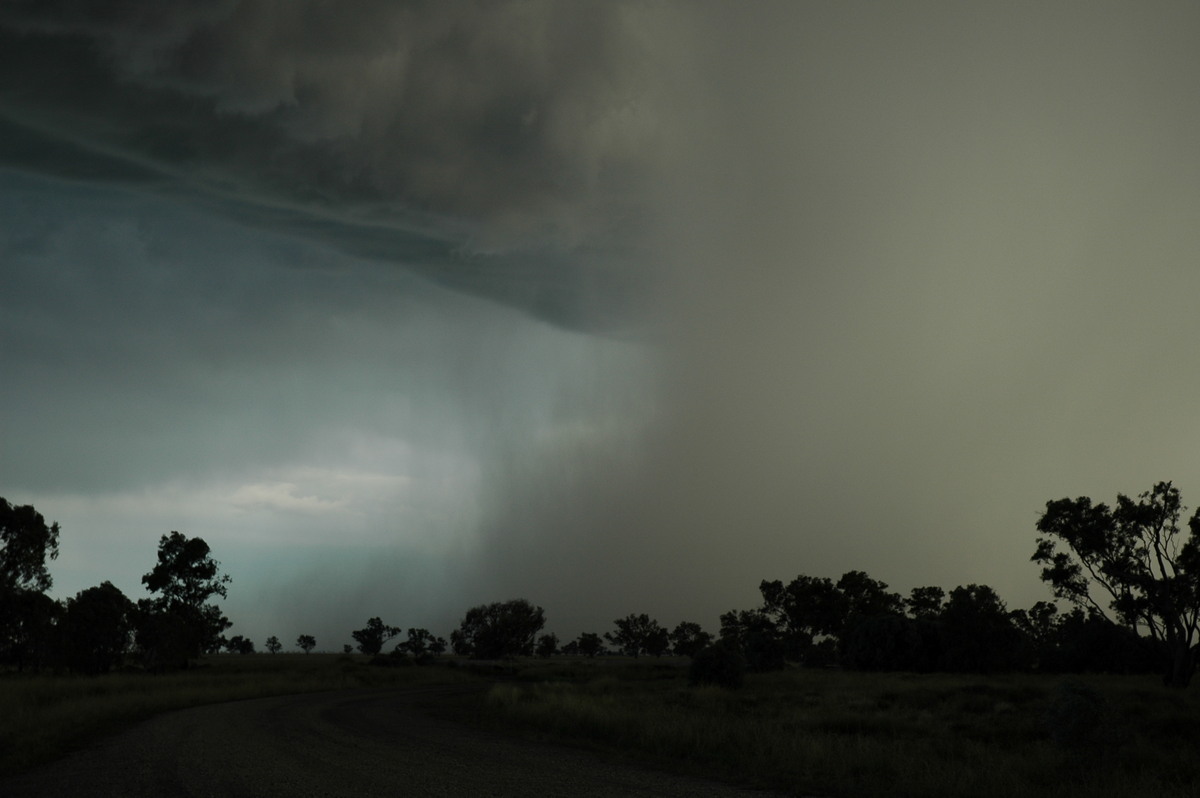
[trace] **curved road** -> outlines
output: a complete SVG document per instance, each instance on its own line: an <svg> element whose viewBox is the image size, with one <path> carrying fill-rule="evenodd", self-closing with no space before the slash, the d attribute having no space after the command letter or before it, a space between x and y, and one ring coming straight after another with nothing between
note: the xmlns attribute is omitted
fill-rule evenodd
<svg viewBox="0 0 1200 798"><path fill-rule="evenodd" d="M285 696L204 706L162 715L27 774L0 781L0 793L4 798L106 796L133 798L302 796L570 796L576 798L619 796L697 796L701 798L763 798L768 794L611 761L591 752L511 738L432 715L423 706L455 688L419 690L354 690Z"/></svg>

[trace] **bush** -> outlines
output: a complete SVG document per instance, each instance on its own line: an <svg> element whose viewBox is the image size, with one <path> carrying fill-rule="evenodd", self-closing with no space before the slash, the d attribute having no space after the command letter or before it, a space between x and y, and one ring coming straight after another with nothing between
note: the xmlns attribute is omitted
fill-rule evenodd
<svg viewBox="0 0 1200 798"><path fill-rule="evenodd" d="M710 684L728 688L737 688L743 685L747 668L747 662L738 647L727 640L721 640L699 651L692 660L689 670L689 684L694 685Z"/></svg>

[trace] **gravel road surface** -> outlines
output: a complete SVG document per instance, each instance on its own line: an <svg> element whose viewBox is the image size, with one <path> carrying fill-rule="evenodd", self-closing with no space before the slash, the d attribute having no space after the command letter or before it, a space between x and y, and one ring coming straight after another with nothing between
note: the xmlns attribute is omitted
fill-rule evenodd
<svg viewBox="0 0 1200 798"><path fill-rule="evenodd" d="M700 798L764 798L769 794L665 773L608 759L593 752L511 738L431 714L427 707L447 695L447 688L419 690L353 690L276 697L198 707L162 715L29 773L0 782L0 797L86 798L93 795L132 798L303 796L570 796L576 798L607 796L696 796Z"/></svg>

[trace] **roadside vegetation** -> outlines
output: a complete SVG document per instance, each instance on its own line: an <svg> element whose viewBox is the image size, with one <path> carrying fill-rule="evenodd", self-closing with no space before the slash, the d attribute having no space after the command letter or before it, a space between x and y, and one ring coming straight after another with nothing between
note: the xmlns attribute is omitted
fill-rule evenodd
<svg viewBox="0 0 1200 798"><path fill-rule="evenodd" d="M1000 674L996 675L877 673L798 668L748 675L741 690L689 685L686 668L664 662L598 661L531 664L508 681L495 684L486 695L485 718L499 729L523 729L528 736L595 747L702 775L798 795L979 798L1121 796L1194 796L1200 793L1200 762L1193 754L1200 742L1200 702L1193 692L1165 691L1153 676Z"/></svg>

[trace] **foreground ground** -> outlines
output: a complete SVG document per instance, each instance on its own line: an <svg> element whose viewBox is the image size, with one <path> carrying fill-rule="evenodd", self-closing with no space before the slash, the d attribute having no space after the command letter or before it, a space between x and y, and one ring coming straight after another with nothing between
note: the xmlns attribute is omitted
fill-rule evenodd
<svg viewBox="0 0 1200 798"><path fill-rule="evenodd" d="M686 660L605 657L589 660L563 658L484 664L444 658L433 666L378 667L355 655L217 656L188 671L165 675L122 673L99 677L0 675L0 795L213 794L363 795L375 792L453 795L452 785L490 795L530 794L530 782L509 782L503 773L542 777L540 793L583 795L579 781L598 784L598 794L676 794L644 774L664 771L797 795L905 798L1085 798L1200 797L1200 687L1166 691L1153 676L888 674L796 669L750 676L739 691L688 685ZM588 771L584 763L641 763L632 776L615 770Z"/></svg>
<svg viewBox="0 0 1200 798"><path fill-rule="evenodd" d="M471 687L350 689L216 704L167 713L17 777L0 781L0 794L7 797L76 798L81 795L132 798L172 798L176 796L375 796L406 794L429 796L636 796L733 798L765 795L694 778L672 775L591 752L513 738L445 717L445 713L429 711Z"/></svg>

